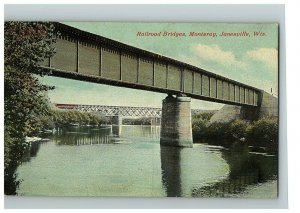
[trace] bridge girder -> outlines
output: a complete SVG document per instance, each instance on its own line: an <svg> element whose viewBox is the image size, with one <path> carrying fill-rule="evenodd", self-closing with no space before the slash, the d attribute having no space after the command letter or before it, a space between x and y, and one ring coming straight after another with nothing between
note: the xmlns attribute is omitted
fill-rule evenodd
<svg viewBox="0 0 300 213"><path fill-rule="evenodd" d="M116 86L177 95L184 94L189 97L196 99L214 102L241 106L260 107L262 91L249 85L216 74L183 62L125 44L97 35L87 32L59 23L55 23L56 28L60 33L55 44L56 54L41 64L41 68L51 70L52 75L59 77L67 78Z"/></svg>

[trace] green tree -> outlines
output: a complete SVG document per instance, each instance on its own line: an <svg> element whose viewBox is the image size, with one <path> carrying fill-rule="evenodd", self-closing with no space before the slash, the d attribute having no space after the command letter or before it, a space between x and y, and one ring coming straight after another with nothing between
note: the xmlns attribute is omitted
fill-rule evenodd
<svg viewBox="0 0 300 213"><path fill-rule="evenodd" d="M194 115L193 118L194 120L198 120L200 119L204 121L209 121L213 115L215 113L209 112L202 112L204 113L199 113Z"/></svg>
<svg viewBox="0 0 300 213"><path fill-rule="evenodd" d="M251 144L256 144L254 143L260 144L263 146L271 146L276 147L278 144L278 119L273 117L274 118L270 117L271 118L264 118L254 122L246 128L246 141Z"/></svg>
<svg viewBox="0 0 300 213"><path fill-rule="evenodd" d="M228 132L230 136L231 137L235 139L240 139L245 137L246 127L247 129L248 124L249 123L244 120L243 120L238 119L234 120L230 123L229 127Z"/></svg>
<svg viewBox="0 0 300 213"><path fill-rule="evenodd" d="M200 119L193 119L192 128L193 137L194 139L198 139L204 136L205 136L207 129L208 122L206 120Z"/></svg>
<svg viewBox="0 0 300 213"><path fill-rule="evenodd" d="M50 73L38 66L47 58L51 57L54 53L54 49L51 44L55 42L55 32L54 27L51 23L29 22L5 22L4 27L4 107L5 141L4 139L5 152L4 161L5 165L4 170L5 190L5 194L15 194L19 183L16 179L15 170L21 162L22 157L26 150L28 145L25 141L25 137L35 131L37 127L36 122L39 116L47 114L49 110L47 99L44 92L52 88L51 87L41 84L37 76L43 76Z"/></svg>

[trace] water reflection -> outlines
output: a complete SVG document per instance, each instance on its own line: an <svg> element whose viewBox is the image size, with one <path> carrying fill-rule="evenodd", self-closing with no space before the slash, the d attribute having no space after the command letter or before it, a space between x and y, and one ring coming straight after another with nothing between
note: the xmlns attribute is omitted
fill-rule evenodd
<svg viewBox="0 0 300 213"><path fill-rule="evenodd" d="M110 125L112 126L100 127L83 127L85 126L79 127L65 127L58 130L52 137L54 141L55 141L57 145L88 145L105 144L120 143L128 138L135 139L143 140L144 139L148 140L149 138L155 140L159 139L160 134L160 130L159 126L142 126L136 125L138 126L124 125L120 126L116 125Z"/></svg>
<svg viewBox="0 0 300 213"><path fill-rule="evenodd" d="M182 183L181 176L181 152L183 148L175 147L160 146L161 161L162 177L162 183L168 197L180 197L182 196L182 192L181 183Z"/></svg>
<svg viewBox="0 0 300 213"><path fill-rule="evenodd" d="M209 185L209 184L203 187L193 189L192 196L197 197L230 197L236 194L241 193L245 190L247 186L259 183L262 183L269 180L276 180L278 175L277 162L277 156L271 155L264 153L256 153L250 152L249 147L245 144L238 143L234 143L227 149L221 150L222 156L227 162L229 166L230 170L229 176L225 180Z"/></svg>
<svg viewBox="0 0 300 213"><path fill-rule="evenodd" d="M31 141L33 142L29 142L29 147L28 147L26 152L23 157L22 162L30 162L31 158L37 157L37 153L39 152L40 148L43 143L47 143L43 141Z"/></svg>
<svg viewBox="0 0 300 213"><path fill-rule="evenodd" d="M48 142L35 142L31 144L27 158L33 160L29 163L24 163L19 169L20 178L24 179L19 192L28 195L109 196L157 196L180 197L229 197L240 196L248 186L253 186L271 179L277 179L277 156L267 155L263 149L253 149L245 144L235 143L227 147L205 144L194 144L194 149L162 146L159 145L159 127L143 126L132 126L122 125L122 137L116 137L113 133L113 129L109 127L68 127L59 130L54 134L48 137L52 139ZM109 145L115 142L119 145Z"/></svg>
<svg viewBox="0 0 300 213"><path fill-rule="evenodd" d="M36 157L41 145L42 141L37 141L35 142L30 142L29 156L32 157Z"/></svg>
<svg viewBox="0 0 300 213"><path fill-rule="evenodd" d="M142 140L147 139L152 139L156 141L158 141L160 137L160 126L139 125L134 125L136 126L130 125L123 125L122 128L123 129L122 133L122 137L130 138L134 138Z"/></svg>
<svg viewBox="0 0 300 213"><path fill-rule="evenodd" d="M112 129L111 130L111 134L116 137L120 137L122 134L122 125L113 125L109 127Z"/></svg>
<svg viewBox="0 0 300 213"><path fill-rule="evenodd" d="M63 130L59 131L53 136L53 140L55 141L57 145L73 145L77 146L82 145L88 145L107 144L114 143L118 140L117 139L113 133L112 135L113 129L112 127L93 128L89 127L65 127Z"/></svg>

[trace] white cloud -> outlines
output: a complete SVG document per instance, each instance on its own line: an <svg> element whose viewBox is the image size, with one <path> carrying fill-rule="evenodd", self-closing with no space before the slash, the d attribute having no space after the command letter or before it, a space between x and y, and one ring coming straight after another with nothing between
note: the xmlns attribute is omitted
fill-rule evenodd
<svg viewBox="0 0 300 213"><path fill-rule="evenodd" d="M247 66L247 64L245 62L238 60L234 54L230 51L225 51L221 49L218 45L209 45L201 44L197 44L193 46L192 45L192 50L196 53L197 57L201 58L203 60L209 61L213 61L221 64L228 65L233 65L237 66L241 68L246 68Z"/></svg>
<svg viewBox="0 0 300 213"><path fill-rule="evenodd" d="M246 55L253 60L264 62L267 66L271 68L276 68L277 70L278 64L278 50L274 48L257 48L259 49L248 51L247 50Z"/></svg>

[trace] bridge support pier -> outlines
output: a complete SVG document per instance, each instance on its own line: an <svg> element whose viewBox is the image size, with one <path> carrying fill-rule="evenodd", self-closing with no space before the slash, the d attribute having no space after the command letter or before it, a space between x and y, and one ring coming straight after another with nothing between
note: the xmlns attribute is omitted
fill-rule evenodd
<svg viewBox="0 0 300 213"><path fill-rule="evenodd" d="M118 116L113 116L112 119L112 132L115 136L119 137L121 136L122 128L122 116L120 115L116 115Z"/></svg>
<svg viewBox="0 0 300 213"><path fill-rule="evenodd" d="M151 118L150 122L151 120L151 126L159 126L160 124L160 118L154 117L155 118Z"/></svg>
<svg viewBox="0 0 300 213"><path fill-rule="evenodd" d="M113 116L112 119L112 124L115 125L122 125L122 119L123 121L122 116L118 115L115 116Z"/></svg>
<svg viewBox="0 0 300 213"><path fill-rule="evenodd" d="M191 118L191 105L190 107L191 99L188 97L183 97L179 96L175 97L168 95L163 101L162 106L161 129L160 140L160 144L168 146L187 147L193 147L192 129Z"/></svg>

